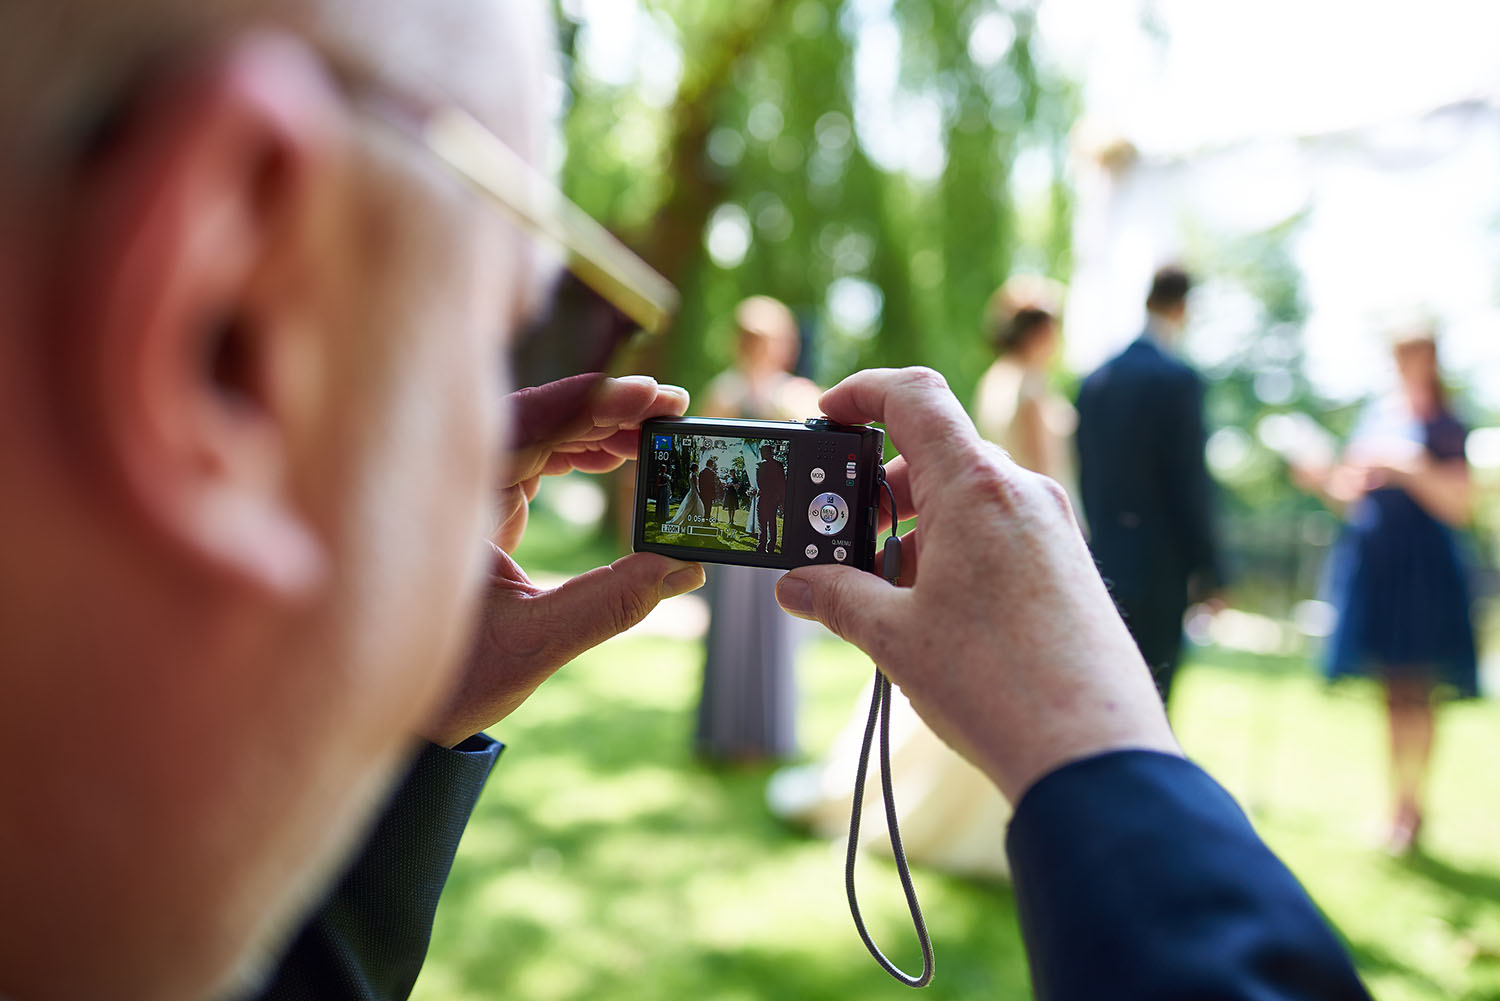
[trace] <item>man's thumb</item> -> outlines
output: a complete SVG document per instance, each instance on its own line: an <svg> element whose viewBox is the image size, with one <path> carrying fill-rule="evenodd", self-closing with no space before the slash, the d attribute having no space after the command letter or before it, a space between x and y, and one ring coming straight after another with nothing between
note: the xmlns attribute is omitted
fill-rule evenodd
<svg viewBox="0 0 1500 1001"><path fill-rule="evenodd" d="M552 638L564 658L568 659L638 624L665 598L683 594L702 586L705 578L701 565L676 560L656 554L630 554L607 566L582 574L530 600L545 607L545 621L560 634Z"/></svg>
<svg viewBox="0 0 1500 1001"><path fill-rule="evenodd" d="M778 582L776 596L782 608L791 614L819 621L839 636L870 652L876 632L890 617L892 603L900 598L902 591L875 575L849 567L831 566L814 566L791 571Z"/></svg>

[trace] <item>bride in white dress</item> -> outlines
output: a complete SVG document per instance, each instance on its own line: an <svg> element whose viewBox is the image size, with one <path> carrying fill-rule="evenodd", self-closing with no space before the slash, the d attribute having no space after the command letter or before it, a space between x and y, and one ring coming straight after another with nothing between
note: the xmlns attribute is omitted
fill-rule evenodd
<svg viewBox="0 0 1500 1001"><path fill-rule="evenodd" d="M703 518L706 512L698 491L699 466L695 462L691 467L689 478L689 491L675 515L663 527L663 531L672 530L680 531L686 527L689 518Z"/></svg>
<svg viewBox="0 0 1500 1001"><path fill-rule="evenodd" d="M891 710L891 774L904 848L910 860L971 877L1009 878L1003 835L1012 810L990 781L925 727L899 690L894 690ZM975 406L980 433L1004 446L1018 463L1053 477L1071 489L1071 406L1061 396L1046 389L1046 373L1056 349L1061 287L1042 278L1013 278L992 297L986 320L1000 357L981 380ZM867 685L825 762L786 770L774 775L766 793L771 810L781 817L830 837L846 833L853 801L853 781L872 691ZM879 782L872 776L867 784L860 831L861 846L890 854Z"/></svg>

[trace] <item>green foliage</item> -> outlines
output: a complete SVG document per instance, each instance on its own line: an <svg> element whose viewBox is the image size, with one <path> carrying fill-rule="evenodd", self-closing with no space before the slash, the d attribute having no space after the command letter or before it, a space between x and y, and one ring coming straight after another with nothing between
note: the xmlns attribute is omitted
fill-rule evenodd
<svg viewBox="0 0 1500 1001"><path fill-rule="evenodd" d="M1316 510L1319 503L1290 487L1282 461L1254 434L1261 420L1276 413L1323 414L1330 408L1317 397L1304 372L1302 327L1306 314L1301 275L1288 249L1303 221L1300 215L1263 232L1224 239L1203 232L1190 235L1190 258L1198 274L1206 276L1218 299L1236 299L1250 315L1243 320L1231 347L1204 373L1210 387L1206 408L1210 428L1232 428L1244 431L1247 453L1226 478L1228 513L1274 512L1279 515Z"/></svg>
<svg viewBox="0 0 1500 1001"><path fill-rule="evenodd" d="M1319 397L1305 373L1302 333L1307 311L1300 274L1290 248L1304 221L1300 214L1262 232L1225 237L1205 231L1189 231L1187 261L1205 283L1195 295L1206 323L1207 353L1215 356L1204 372L1208 386L1205 410L1211 437L1209 459L1221 458L1215 471L1221 487L1219 521L1237 605L1275 615L1286 615L1294 601L1317 593L1322 554L1337 532L1337 522L1318 500L1293 486L1285 460L1266 445L1259 432L1265 419L1280 414L1309 415L1339 440L1346 438L1358 413L1358 405L1334 404Z"/></svg>
<svg viewBox="0 0 1500 1001"><path fill-rule="evenodd" d="M637 247L684 291L684 303L675 329L643 364L666 378L695 390L731 360L731 312L742 296L765 292L791 305L809 340L803 369L824 384L865 365L922 363L938 367L966 397L989 357L979 326L985 300L1016 263L1066 278L1070 202L1061 178L1066 135L1075 110L1072 86L1038 61L1033 50L1033 12L1024 4L999 10L987 0L859 2L840 0L753 0L732 4L653 0L645 14L674 39L684 63L674 101L654 107L637 88L605 85L570 61L564 185L572 196ZM897 101L922 101L937 109L944 165L936 176L920 178L871 158L855 84L856 42L886 21L900 35ZM720 267L704 250L711 219L746 219L751 239L742 259ZM1011 170L1025 150L1051 164L1054 183L1035 203L1020 204ZM829 291L844 279L843 290L879 303L873 325L853 325L829 308ZM1013 41L976 63L968 42L980 17L1006 19ZM564 19L564 45L571 51L577 27Z"/></svg>

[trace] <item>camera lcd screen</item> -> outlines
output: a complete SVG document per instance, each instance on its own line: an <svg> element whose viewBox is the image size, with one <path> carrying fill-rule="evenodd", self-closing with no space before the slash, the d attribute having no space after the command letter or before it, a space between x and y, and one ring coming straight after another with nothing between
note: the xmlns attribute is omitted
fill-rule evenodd
<svg viewBox="0 0 1500 1001"><path fill-rule="evenodd" d="M645 543L705 550L781 555L787 504L788 439L693 433L669 434L653 433L646 472L643 535Z"/></svg>

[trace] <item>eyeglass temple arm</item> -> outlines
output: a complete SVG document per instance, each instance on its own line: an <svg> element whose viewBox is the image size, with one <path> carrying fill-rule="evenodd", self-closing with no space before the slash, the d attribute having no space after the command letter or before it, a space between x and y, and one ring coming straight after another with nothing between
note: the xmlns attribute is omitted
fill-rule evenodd
<svg viewBox="0 0 1500 1001"><path fill-rule="evenodd" d="M535 235L558 245L568 255L567 267L649 333L658 333L671 321L680 299L673 285L564 195L547 179L471 115L453 106L435 111L422 121L420 138L426 147L453 171L496 201L516 222Z"/></svg>

